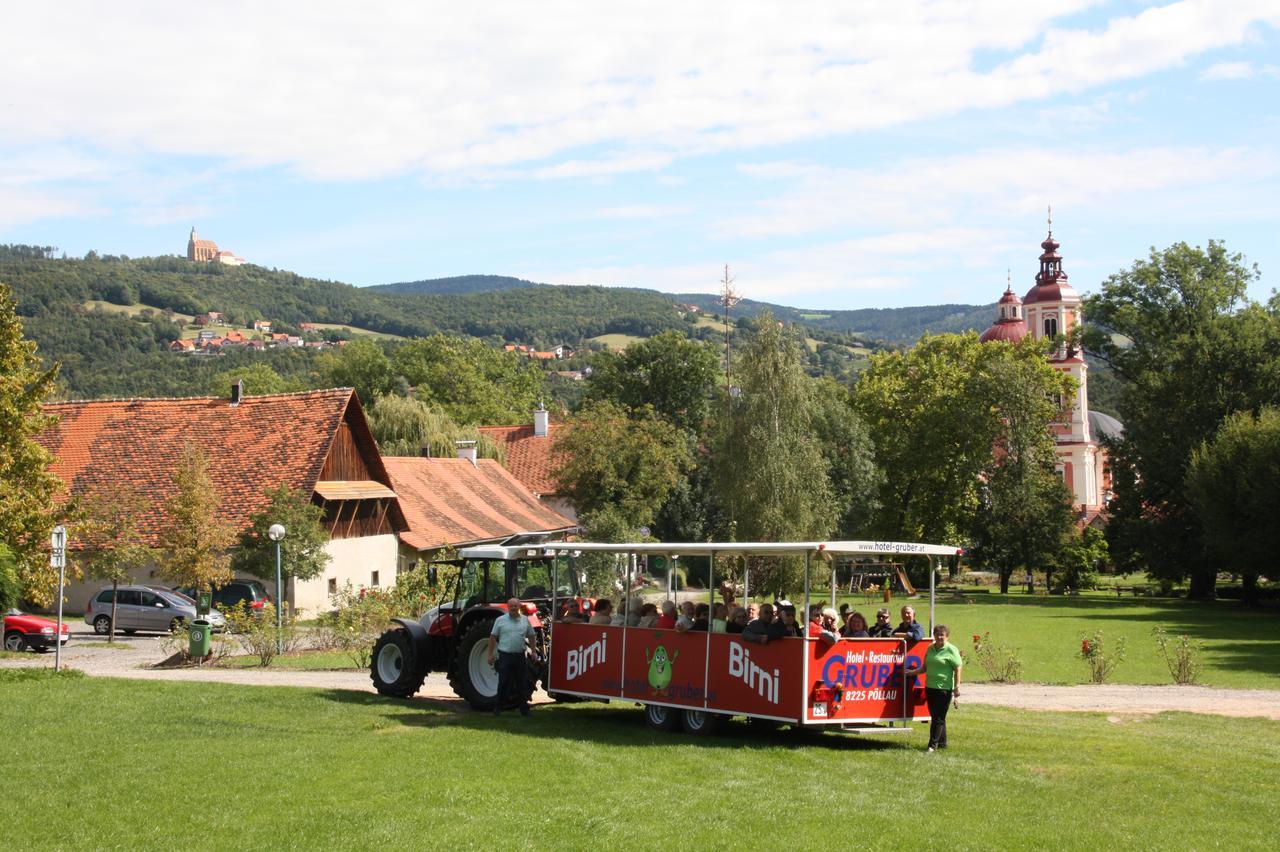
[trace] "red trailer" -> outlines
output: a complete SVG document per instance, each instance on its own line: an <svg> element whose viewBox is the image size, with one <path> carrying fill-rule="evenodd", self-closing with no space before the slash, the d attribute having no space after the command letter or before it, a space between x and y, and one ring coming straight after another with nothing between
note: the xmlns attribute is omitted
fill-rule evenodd
<svg viewBox="0 0 1280 852"><path fill-rule="evenodd" d="M744 642L741 635L708 631L682 631L632 626L637 595L626 595L616 625L554 623L546 685L548 692L585 698L634 701L644 706L648 724L667 731L679 724L693 734L711 733L725 718L739 716L800 726L827 726L858 733L910 732L910 723L929 720L922 677L904 678L904 668L920 666L929 640L844 638L833 644L811 638L786 638L763 644ZM795 543L614 544L556 543L542 546L573 561L584 554L616 554L622 575L619 588L636 589L638 577L653 578L643 570L646 561L658 557L669 566L682 557L707 557L708 569L719 556L770 557L803 557L805 564L804 608L799 610L802 625L810 603L811 578L816 567L832 572L831 605L835 604L834 566L842 558L884 555L918 555L930 559L929 629L933 622L933 581L940 558L958 555L956 547L898 542L803 542ZM708 588L694 594L713 606L715 590ZM745 576L743 598L749 601L750 575ZM670 594L674 571L665 573Z"/></svg>

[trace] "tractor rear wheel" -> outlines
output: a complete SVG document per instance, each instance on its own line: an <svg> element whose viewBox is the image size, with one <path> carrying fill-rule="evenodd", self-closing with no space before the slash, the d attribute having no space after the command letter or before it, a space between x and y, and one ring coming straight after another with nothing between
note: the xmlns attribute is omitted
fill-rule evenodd
<svg viewBox="0 0 1280 852"><path fill-rule="evenodd" d="M459 643L449 674L450 684L456 694L468 702L473 709L484 711L492 711L497 703L498 675L496 668L488 663L488 640L494 621L487 618L476 622L464 633ZM507 709L526 703L532 695L534 684L534 674L531 670L526 677L526 690L524 694L511 697L503 709Z"/></svg>
<svg viewBox="0 0 1280 852"><path fill-rule="evenodd" d="M378 694L404 698L412 697L421 688L426 676L426 666L419 663L414 652L412 640L407 630L399 628L385 631L374 644L370 666L371 679Z"/></svg>

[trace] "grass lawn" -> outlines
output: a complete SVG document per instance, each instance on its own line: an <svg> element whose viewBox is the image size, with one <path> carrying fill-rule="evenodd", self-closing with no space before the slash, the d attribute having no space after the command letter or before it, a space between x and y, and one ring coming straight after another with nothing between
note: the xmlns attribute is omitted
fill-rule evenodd
<svg viewBox="0 0 1280 852"><path fill-rule="evenodd" d="M1192 603L1174 598L1117 598L1113 592L1092 592L1076 597L1027 595L1019 591L1008 594L965 591L962 596L973 603L958 602L955 597L939 597L936 620L949 626L953 642L970 658L965 675L976 682L987 678L973 657L972 635L989 632L994 642L1018 648L1024 665L1023 680L1050 683L1086 683L1087 666L1078 656L1081 636L1102 629L1107 645L1120 637L1126 638L1126 657L1114 673L1113 682L1164 685L1172 682L1150 631L1160 625L1171 635L1185 634L1204 644L1201 684L1224 687L1280 689L1280 614L1273 610L1255 612L1242 609L1237 602ZM927 590L919 599L896 597L890 607L896 625L900 606L907 601L917 608L917 619L928 626ZM878 599L869 605L862 597L847 600L873 623L876 609L884 604Z"/></svg>
<svg viewBox="0 0 1280 852"><path fill-rule="evenodd" d="M457 712L423 701L399 701L353 692L65 677L0 671L0 729L23 733L3 740L0 758L24 770L0 776L0 797L6 802L5 835L46 848L431 848L734 848L752 845L752 828L764 824L787 845L879 846L905 842L924 848L1264 848L1274 843L1273 805L1280 791L1280 727L1269 721L1171 714L1123 721L1092 714L1049 714L971 707L954 710L950 752L927 755L922 730L894 740L756 732L739 723L710 740L650 732L632 706L581 704L539 708L530 719ZM56 778L58 783L31 785L30 778Z"/></svg>

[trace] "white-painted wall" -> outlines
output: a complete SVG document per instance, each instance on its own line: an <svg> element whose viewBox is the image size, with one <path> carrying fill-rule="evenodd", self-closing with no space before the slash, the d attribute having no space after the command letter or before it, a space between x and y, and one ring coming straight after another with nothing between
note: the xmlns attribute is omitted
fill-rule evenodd
<svg viewBox="0 0 1280 852"><path fill-rule="evenodd" d="M332 561L316 579L293 582L293 605L301 617L309 618L332 608L329 596L331 587L340 591L349 582L353 588L373 587L372 574L378 572L378 587L394 586L397 572L398 538L394 534L330 540L325 547Z"/></svg>

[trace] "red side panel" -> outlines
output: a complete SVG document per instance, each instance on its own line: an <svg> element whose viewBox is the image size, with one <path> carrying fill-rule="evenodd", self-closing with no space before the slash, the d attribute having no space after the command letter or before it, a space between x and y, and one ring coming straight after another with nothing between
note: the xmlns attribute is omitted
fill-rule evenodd
<svg viewBox="0 0 1280 852"><path fill-rule="evenodd" d="M797 720L803 708L802 663L806 642L798 638L787 638L770 642L766 645L743 642L738 635L712 634L709 676L710 686L710 708L758 716Z"/></svg>
<svg viewBox="0 0 1280 852"><path fill-rule="evenodd" d="M623 653L623 627L567 623L553 625L550 658L550 689L587 693L616 698L621 693Z"/></svg>
<svg viewBox="0 0 1280 852"><path fill-rule="evenodd" d="M641 701L697 707L704 707L707 651L707 632L701 632L629 628L624 661L623 696Z"/></svg>
<svg viewBox="0 0 1280 852"><path fill-rule="evenodd" d="M896 639L842 639L831 647L820 642L810 643L809 673L811 682L806 692L806 722L855 722L907 719L929 719L925 698L923 677L915 676L904 686L903 667L919 667L930 641L906 642Z"/></svg>

